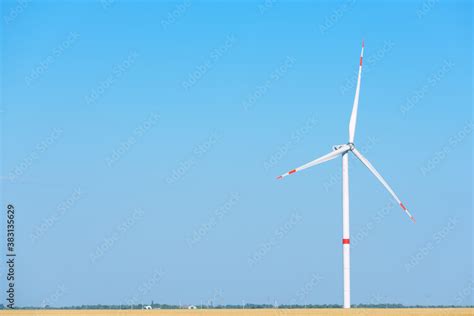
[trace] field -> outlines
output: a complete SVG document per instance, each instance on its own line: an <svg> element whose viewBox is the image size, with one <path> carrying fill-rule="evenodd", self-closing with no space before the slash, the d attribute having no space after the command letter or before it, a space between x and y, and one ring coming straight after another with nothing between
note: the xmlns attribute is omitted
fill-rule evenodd
<svg viewBox="0 0 474 316"><path fill-rule="evenodd" d="M371 316L396 316L400 315L413 316L473 316L474 312L474 308L438 309L422 308L424 309L353 309L349 310L337 309L235 309L217 310L219 309L207 310L16 310L0 311L0 315L5 315L18 316L22 315L45 316L77 316L81 315L88 316L128 316L135 315L166 316L269 316L334 316L338 315Z"/></svg>

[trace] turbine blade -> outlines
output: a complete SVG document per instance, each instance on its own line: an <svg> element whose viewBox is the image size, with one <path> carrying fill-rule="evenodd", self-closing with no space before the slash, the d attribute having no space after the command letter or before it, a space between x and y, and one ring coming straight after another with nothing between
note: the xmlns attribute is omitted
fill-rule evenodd
<svg viewBox="0 0 474 316"><path fill-rule="evenodd" d="M360 58L360 63L357 82L356 91L353 106L349 124L349 143L353 143L354 141L356 127L357 119L358 108L361 79L362 66L364 49L364 42L362 42L362 48Z"/></svg>
<svg viewBox="0 0 474 316"><path fill-rule="evenodd" d="M285 177L298 171L300 171L311 167L322 163L326 162L335 158L339 155L349 150L350 146L346 145L343 145L337 149L327 154L308 163L292 170L284 174L277 177L277 179L281 179Z"/></svg>
<svg viewBox="0 0 474 316"><path fill-rule="evenodd" d="M408 210L400 200L393 190L385 180L369 161L355 148L353 146L352 151L357 158L368 168L383 185L392 196L397 202L403 210L410 218L413 222L416 222L414 218Z"/></svg>

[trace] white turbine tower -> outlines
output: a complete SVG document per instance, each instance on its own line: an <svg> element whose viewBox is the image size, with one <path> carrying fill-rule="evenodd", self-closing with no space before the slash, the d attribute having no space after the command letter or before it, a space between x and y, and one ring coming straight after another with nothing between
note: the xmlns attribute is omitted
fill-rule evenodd
<svg viewBox="0 0 474 316"><path fill-rule="evenodd" d="M370 170L389 192L412 221L415 222L414 218L407 209L389 185L373 166L354 146L354 140L357 118L359 96L364 48L364 44L362 41L362 46L356 91L352 112L349 124L349 143L333 147L333 151L304 165L290 171L278 177L280 179L297 172L331 160L341 155L342 157L342 197L343 201L342 205L343 213L343 237L342 241L343 247L343 261L344 283L344 308L350 308L350 241L349 218L349 184L348 155L350 151Z"/></svg>

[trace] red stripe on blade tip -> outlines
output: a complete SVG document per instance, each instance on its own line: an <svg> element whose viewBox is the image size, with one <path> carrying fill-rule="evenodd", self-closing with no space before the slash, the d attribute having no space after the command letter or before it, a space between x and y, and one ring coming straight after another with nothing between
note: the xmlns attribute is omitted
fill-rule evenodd
<svg viewBox="0 0 474 316"><path fill-rule="evenodd" d="M289 174L292 174L296 172L296 169L292 169L294 170L289 171Z"/></svg>
<svg viewBox="0 0 474 316"><path fill-rule="evenodd" d="M360 57L360 66L362 66L363 57Z"/></svg>
<svg viewBox="0 0 474 316"><path fill-rule="evenodd" d="M406 211L408 209L402 204L404 203L400 203L401 208Z"/></svg>
<svg viewBox="0 0 474 316"><path fill-rule="evenodd" d="M342 242L344 244L350 244L350 239L343 239Z"/></svg>

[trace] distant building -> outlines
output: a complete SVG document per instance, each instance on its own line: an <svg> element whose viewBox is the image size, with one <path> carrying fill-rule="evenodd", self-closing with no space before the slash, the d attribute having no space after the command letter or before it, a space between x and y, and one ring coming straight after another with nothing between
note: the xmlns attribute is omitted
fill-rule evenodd
<svg viewBox="0 0 474 316"><path fill-rule="evenodd" d="M188 305L188 309L196 309L198 308L194 305L190 305L189 307Z"/></svg>

